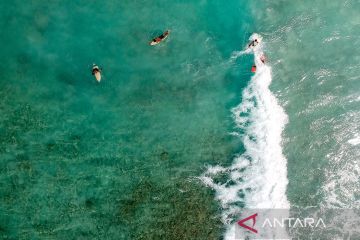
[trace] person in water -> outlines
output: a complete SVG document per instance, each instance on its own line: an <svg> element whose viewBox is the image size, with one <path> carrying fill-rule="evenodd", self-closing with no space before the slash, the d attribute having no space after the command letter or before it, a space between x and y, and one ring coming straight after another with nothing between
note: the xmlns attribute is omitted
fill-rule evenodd
<svg viewBox="0 0 360 240"><path fill-rule="evenodd" d="M260 58L260 60L263 61L261 62L265 64L266 59L265 55L262 55Z"/></svg>
<svg viewBox="0 0 360 240"><path fill-rule="evenodd" d="M162 41L163 39L169 35L169 31L168 30L166 31L161 35L156 38L155 37L152 41L152 43L158 43Z"/></svg>
<svg viewBox="0 0 360 240"><path fill-rule="evenodd" d="M255 73L257 68L256 69L256 65L253 65L251 69L251 72Z"/></svg>
<svg viewBox="0 0 360 240"><path fill-rule="evenodd" d="M101 80L101 69L95 64L93 64L92 71L92 75L93 75L99 83Z"/></svg>
<svg viewBox="0 0 360 240"><path fill-rule="evenodd" d="M92 73L92 75L95 75L96 73L100 73L100 69L97 65L93 64Z"/></svg>
<svg viewBox="0 0 360 240"><path fill-rule="evenodd" d="M254 47L258 44L258 40L256 39L252 41L251 41L249 45L248 44L249 49L250 47Z"/></svg>

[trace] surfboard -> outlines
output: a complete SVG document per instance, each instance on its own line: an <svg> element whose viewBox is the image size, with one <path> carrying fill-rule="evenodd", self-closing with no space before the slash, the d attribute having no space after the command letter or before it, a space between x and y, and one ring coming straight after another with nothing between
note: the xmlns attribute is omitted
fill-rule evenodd
<svg viewBox="0 0 360 240"><path fill-rule="evenodd" d="M93 64L92 73L95 77L98 82L102 81L101 80L101 71L99 67L95 64ZM98 71L95 71L96 70Z"/></svg>
<svg viewBox="0 0 360 240"><path fill-rule="evenodd" d="M100 82L101 80L101 73L100 72L96 72L94 75L97 81Z"/></svg>
<svg viewBox="0 0 360 240"><path fill-rule="evenodd" d="M153 46L158 44L166 39L170 33L169 29L168 31L167 31L163 33L164 37L161 39L160 37L162 36L158 36L158 37L153 39L153 40L149 42L149 45Z"/></svg>

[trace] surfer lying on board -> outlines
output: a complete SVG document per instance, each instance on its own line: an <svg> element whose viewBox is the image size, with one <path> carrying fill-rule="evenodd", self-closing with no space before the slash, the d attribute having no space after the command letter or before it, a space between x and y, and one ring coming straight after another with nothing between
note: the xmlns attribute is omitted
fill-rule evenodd
<svg viewBox="0 0 360 240"><path fill-rule="evenodd" d="M151 45L155 45L161 42L162 41L169 35L170 31L168 30L166 31L161 35L153 39L149 44Z"/></svg>
<svg viewBox="0 0 360 240"><path fill-rule="evenodd" d="M101 78L101 69L95 64L93 64L92 73L92 75L94 75L97 81L100 82Z"/></svg>

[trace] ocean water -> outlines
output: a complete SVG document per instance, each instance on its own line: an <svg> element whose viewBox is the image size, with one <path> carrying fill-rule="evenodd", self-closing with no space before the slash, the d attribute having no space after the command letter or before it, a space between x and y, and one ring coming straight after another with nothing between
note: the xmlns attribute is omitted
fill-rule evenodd
<svg viewBox="0 0 360 240"><path fill-rule="evenodd" d="M1 44L0 87L0 239L231 239L231 224L237 220L234 214L244 208L286 208L316 206L325 207L356 208L360 202L359 176L360 118L360 64L360 30L359 1L240 1L144 1L15 1L0 1ZM151 48L147 42L169 28L172 33L164 43ZM243 52L249 38L263 38L255 52ZM93 62L103 69L103 80L98 84L90 73ZM267 57L267 65L262 65L258 58L264 53ZM256 75L249 72L254 60L258 67Z"/></svg>
<svg viewBox="0 0 360 240"><path fill-rule="evenodd" d="M284 139L284 152L288 160L288 173L289 183L287 192L288 198L294 206L315 206L319 205L329 207L352 208L359 206L359 182L358 173L359 145L357 145L359 129L359 61L360 54L353 49L358 47L360 43L360 18L356 13L360 8L360 1L327 2L323 1L307 2L303 4L288 3L282 7L276 4L265 5L260 18L264 21L273 22L271 26L261 27L261 31L265 31L268 41L268 47L273 63L273 83L272 87L289 117L289 124L285 130Z"/></svg>

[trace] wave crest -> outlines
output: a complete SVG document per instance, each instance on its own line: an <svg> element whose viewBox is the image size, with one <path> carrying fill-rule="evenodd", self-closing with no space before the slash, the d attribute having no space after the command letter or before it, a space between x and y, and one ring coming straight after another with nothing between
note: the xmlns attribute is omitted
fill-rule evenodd
<svg viewBox="0 0 360 240"><path fill-rule="evenodd" d="M247 49L233 54L232 58L238 57L244 54L254 53L254 59L257 69L249 84L244 90L242 94L242 102L236 107L232 109L233 118L236 124L238 131L237 135L243 139L245 148L245 152L234 159L232 165L226 168L221 166L211 166L207 170L200 178L205 184L215 190L216 194L216 198L221 204L222 210L222 221L226 224L231 225L236 219L234 219L243 208L289 208L290 206L286 196L286 188L288 183L287 174L287 161L282 152L281 144L282 140L281 136L288 119L287 115L279 104L276 98L268 88L272 80L270 66L262 63L260 59L263 54L263 44L261 40L258 45L252 49ZM249 38L251 40L262 38L258 35L254 34ZM218 176L224 174L225 181L217 181ZM229 229L226 235L229 235Z"/></svg>

